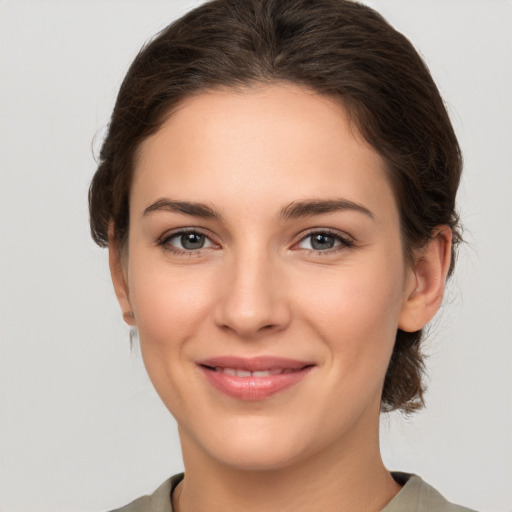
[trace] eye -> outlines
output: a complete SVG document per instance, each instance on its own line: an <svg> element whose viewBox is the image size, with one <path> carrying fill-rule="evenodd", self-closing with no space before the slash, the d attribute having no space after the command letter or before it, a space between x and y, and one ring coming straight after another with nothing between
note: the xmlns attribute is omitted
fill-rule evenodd
<svg viewBox="0 0 512 512"><path fill-rule="evenodd" d="M352 241L338 234L328 232L318 231L316 232L310 233L300 241L297 245L298 248L307 250L318 251L326 251L337 248L350 247L354 245Z"/></svg>
<svg viewBox="0 0 512 512"><path fill-rule="evenodd" d="M216 245L203 233L196 231L180 231L182 232L175 233L162 239L159 244L175 252L191 252L211 247L216 247Z"/></svg>

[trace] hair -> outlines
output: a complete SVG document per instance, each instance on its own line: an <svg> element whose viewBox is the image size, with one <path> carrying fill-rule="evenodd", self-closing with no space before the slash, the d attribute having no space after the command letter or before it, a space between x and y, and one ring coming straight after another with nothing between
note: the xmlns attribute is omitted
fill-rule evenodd
<svg viewBox="0 0 512 512"><path fill-rule="evenodd" d="M247 87L289 81L342 102L354 127L384 159L399 209L404 253L410 262L414 250L423 247L435 234L435 226L448 225L453 232L452 253L449 275L453 272L456 247L462 238L455 203L462 167L461 152L441 96L425 64L408 39L391 27L383 17L367 6L348 0L212 0L192 10L171 24L141 49L128 71L120 89L89 193L91 236L103 248L109 245L109 226L113 226L112 237L122 248L126 246L129 228L129 196L138 150L145 139L155 133L184 99L213 89ZM424 406L424 362L420 346L422 331L406 332L399 329L383 386L381 410L386 412L398 409L410 413Z"/></svg>

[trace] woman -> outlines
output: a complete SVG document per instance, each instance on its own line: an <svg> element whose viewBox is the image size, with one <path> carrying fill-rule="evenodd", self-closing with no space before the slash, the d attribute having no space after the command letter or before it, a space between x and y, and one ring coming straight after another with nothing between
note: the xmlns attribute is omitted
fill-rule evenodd
<svg viewBox="0 0 512 512"><path fill-rule="evenodd" d="M453 269L455 250L460 239L455 200L461 169L460 150L442 101L426 67L408 41L368 7L342 0L215 0L195 9L164 30L139 53L122 84L90 192L91 230L97 244L108 247L114 287L126 322L137 329L144 362L155 389L178 422L186 475L177 475L163 484L152 497L142 497L120 511L276 510L459 511L419 477L387 471L379 454L379 411L415 411L423 406L421 333L441 305L445 281Z"/></svg>

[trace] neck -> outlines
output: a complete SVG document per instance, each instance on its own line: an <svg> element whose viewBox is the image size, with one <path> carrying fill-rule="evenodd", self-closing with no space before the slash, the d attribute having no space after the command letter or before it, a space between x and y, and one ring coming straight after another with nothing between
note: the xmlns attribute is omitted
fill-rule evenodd
<svg viewBox="0 0 512 512"><path fill-rule="evenodd" d="M243 510L247 512L267 512L278 510L282 512L301 512L321 510L325 512L379 512L401 489L384 466L380 455L378 431L374 439L364 439L362 443L342 443L338 446L330 446L297 464L292 463L283 468L268 470L246 470L226 465L200 452L195 444L180 432L185 465L186 477L181 486L179 500L179 512L231 512Z"/></svg>

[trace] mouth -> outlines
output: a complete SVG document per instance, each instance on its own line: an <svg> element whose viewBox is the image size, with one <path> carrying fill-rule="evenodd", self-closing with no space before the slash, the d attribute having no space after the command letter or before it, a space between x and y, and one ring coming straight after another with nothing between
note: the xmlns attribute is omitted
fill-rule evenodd
<svg viewBox="0 0 512 512"><path fill-rule="evenodd" d="M217 372L223 373L227 375L235 376L243 378L252 377L267 377L273 375L278 375L292 373L301 370L297 370L289 368L275 368L267 370L261 370L251 371L243 369L236 368L210 367L205 367L211 370Z"/></svg>
<svg viewBox="0 0 512 512"><path fill-rule="evenodd" d="M208 383L212 385L215 389L232 398L252 401L266 399L299 383L315 365L310 362L267 356L255 358L242 358L229 356L210 359L198 362L198 367L204 375Z"/></svg>

